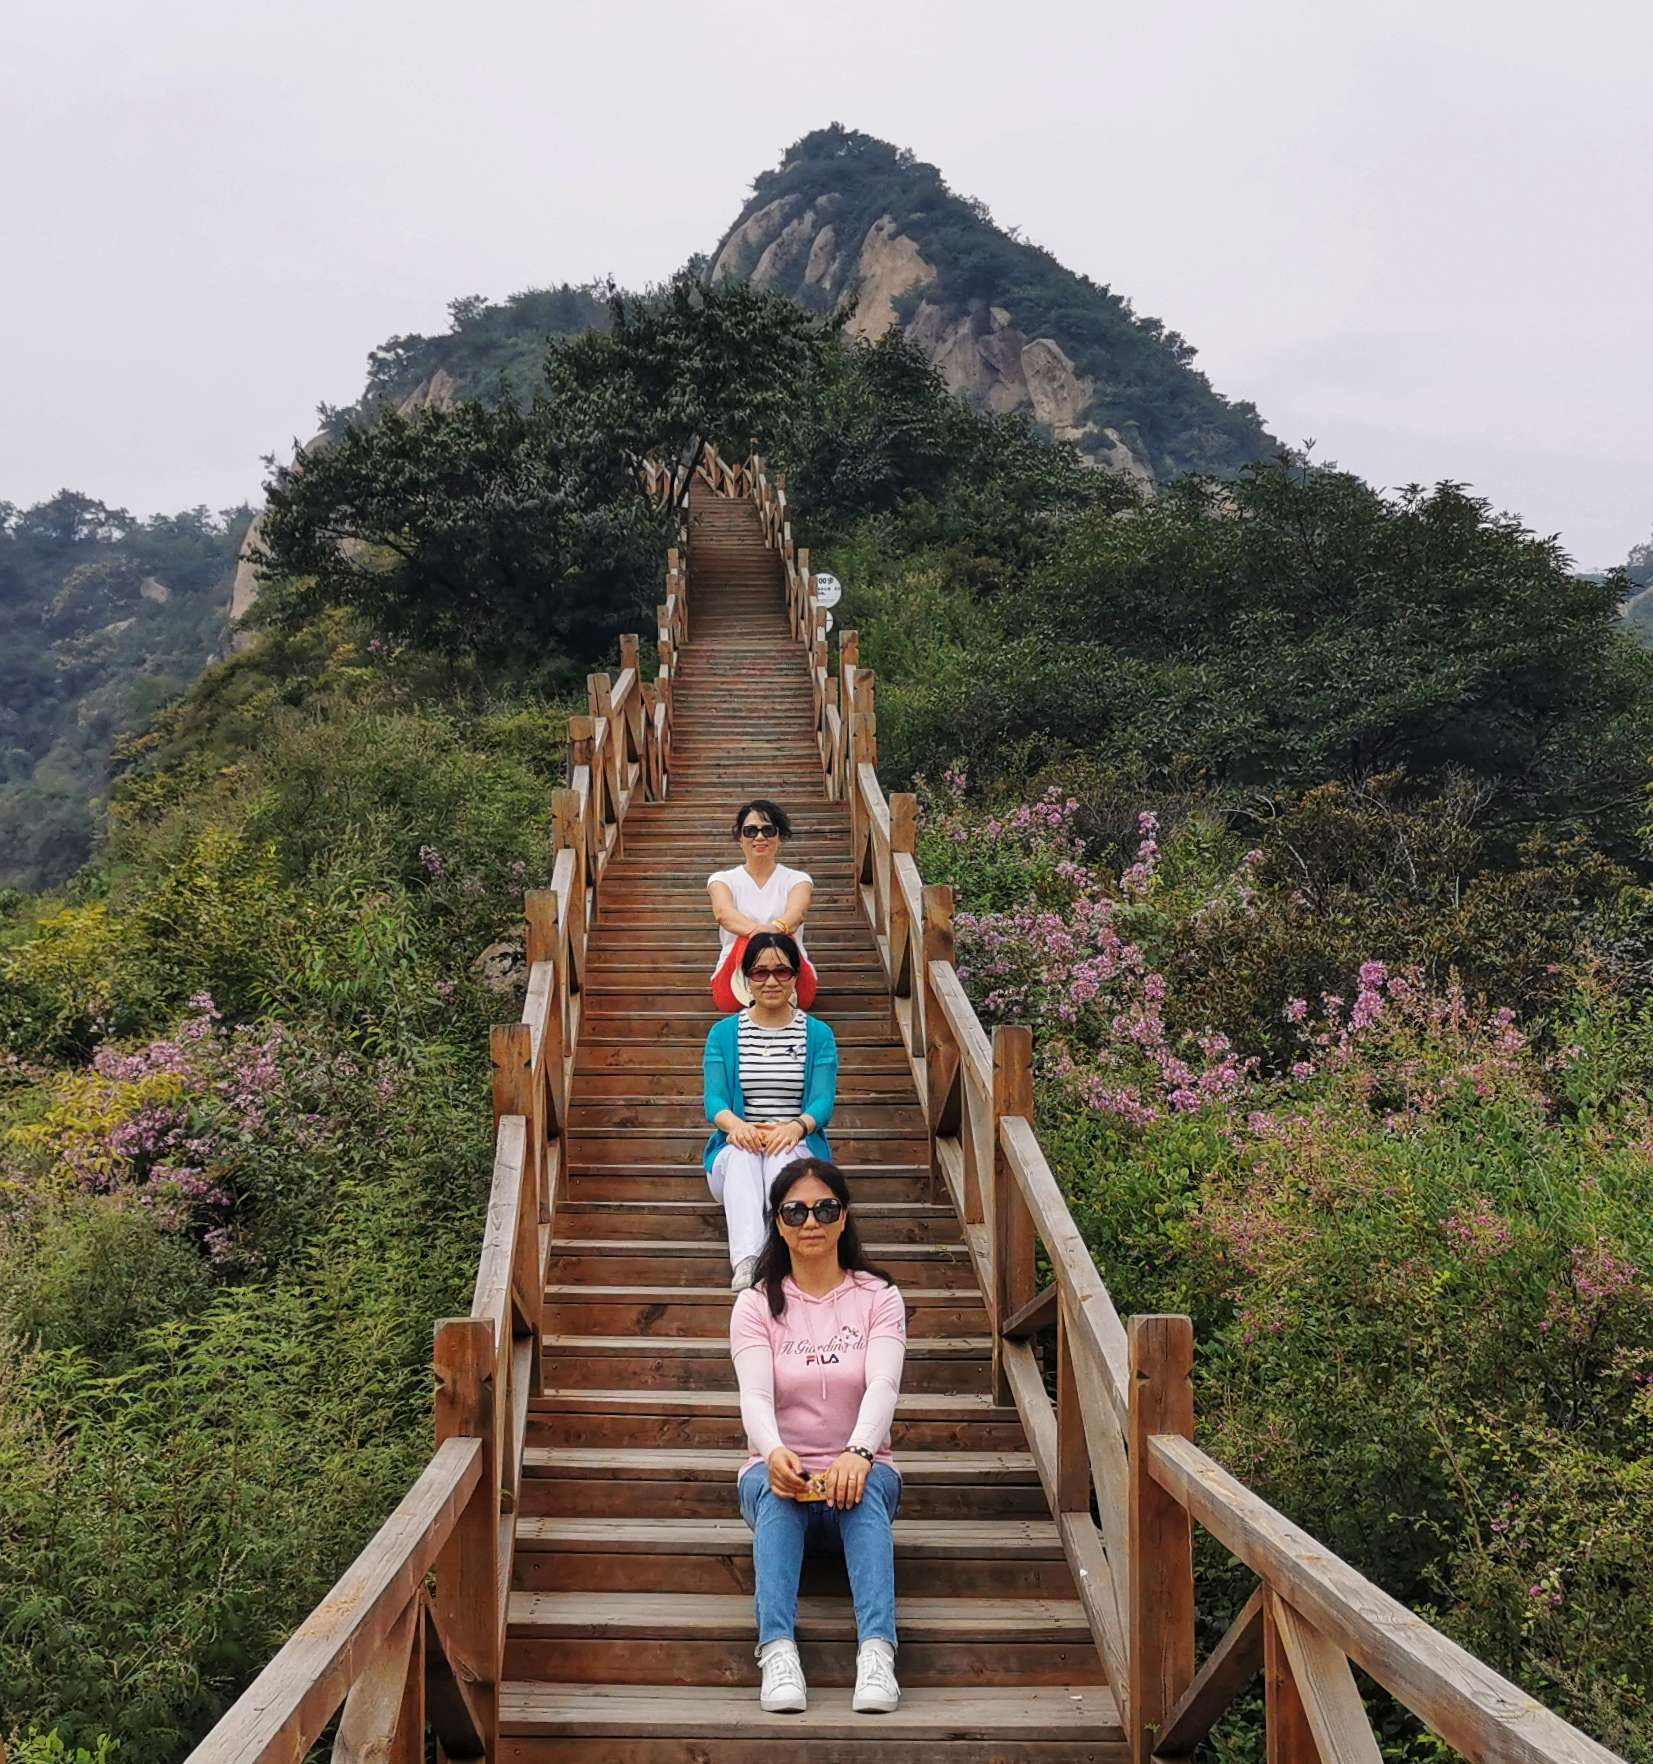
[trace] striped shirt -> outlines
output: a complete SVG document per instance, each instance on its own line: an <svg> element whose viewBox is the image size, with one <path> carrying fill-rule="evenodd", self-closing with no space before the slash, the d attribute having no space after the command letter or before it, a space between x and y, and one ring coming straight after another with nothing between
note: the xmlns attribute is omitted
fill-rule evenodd
<svg viewBox="0 0 1653 1764"><path fill-rule="evenodd" d="M750 1009L740 1012L738 1032L739 1081L745 1107L745 1119L756 1124L797 1117L803 1109L806 1038L806 1016L801 1010L795 1010L791 1023L779 1028L765 1028L752 1022Z"/></svg>

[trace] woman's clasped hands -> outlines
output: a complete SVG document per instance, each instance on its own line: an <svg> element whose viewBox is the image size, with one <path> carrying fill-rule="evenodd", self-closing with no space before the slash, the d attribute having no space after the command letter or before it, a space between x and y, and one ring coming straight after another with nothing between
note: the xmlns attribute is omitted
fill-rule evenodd
<svg viewBox="0 0 1653 1764"><path fill-rule="evenodd" d="M846 1510L858 1505L864 1494L871 1464L865 1457L855 1451L844 1450L824 1474L828 1505ZM767 1465L771 1490L782 1498L797 1499L806 1491L807 1481L801 1461L793 1451L783 1445L775 1448L768 1457Z"/></svg>
<svg viewBox="0 0 1653 1764"><path fill-rule="evenodd" d="M740 1150L756 1154L778 1154L791 1150L807 1136L802 1122L796 1118L783 1121L759 1124L738 1120L727 1130L728 1140Z"/></svg>

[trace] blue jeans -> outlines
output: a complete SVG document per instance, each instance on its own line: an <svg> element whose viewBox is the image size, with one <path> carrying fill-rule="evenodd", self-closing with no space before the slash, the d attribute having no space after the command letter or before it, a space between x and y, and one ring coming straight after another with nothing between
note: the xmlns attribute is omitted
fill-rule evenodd
<svg viewBox="0 0 1653 1764"><path fill-rule="evenodd" d="M882 1640L897 1644L892 1525L900 1505L901 1478L889 1465L873 1464L860 1503L842 1511L824 1503L806 1503L775 1495L769 1486L767 1466L754 1464L741 1478L738 1487L741 1512L754 1533L755 1598L759 1647L773 1640L793 1639L802 1563L807 1550L824 1548L843 1553L851 1587L859 1642Z"/></svg>

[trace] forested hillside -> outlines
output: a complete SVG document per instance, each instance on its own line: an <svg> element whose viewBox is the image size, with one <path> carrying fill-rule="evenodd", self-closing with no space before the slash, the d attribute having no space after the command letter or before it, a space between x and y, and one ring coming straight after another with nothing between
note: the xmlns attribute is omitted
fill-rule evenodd
<svg viewBox="0 0 1653 1764"><path fill-rule="evenodd" d="M226 635L229 577L250 516L245 508L214 517L203 508L143 520L75 491L66 490L29 510L0 502L0 886L36 887L60 880L86 861L100 826L113 746L195 678Z"/></svg>
<svg viewBox="0 0 1653 1764"><path fill-rule="evenodd" d="M761 435L877 678L881 775L922 793L922 872L959 889L960 968L983 1016L1036 1029L1038 1128L1120 1309L1193 1312L1200 1439L1263 1494L1381 1583L1638 1764L1653 1757L1653 895L1653 662L1617 625L1623 581L1580 582L1554 547L1453 484L1392 495L1290 459L1141 498L1030 422L959 401L914 340L860 341L775 293L686 277L549 349L542 399L423 408L359 426L272 487L263 636L160 717L119 784L107 856L69 895L10 905L0 944L0 1675L10 1727L117 1739L133 1764L178 1759L399 1498L428 1445L430 1322L460 1304L478 1237L489 1123L484 1024L515 1009L484 984L517 932L521 886L544 883L566 689L622 629L647 629L667 529L631 470L639 453ZM1258 1728L1244 1707L1217 1736L1224 1764L1250 1764ZM1390 1759L1436 1757L1405 1719L1378 1709ZM1199 1566L1211 1588L1234 1570L1214 1551Z"/></svg>

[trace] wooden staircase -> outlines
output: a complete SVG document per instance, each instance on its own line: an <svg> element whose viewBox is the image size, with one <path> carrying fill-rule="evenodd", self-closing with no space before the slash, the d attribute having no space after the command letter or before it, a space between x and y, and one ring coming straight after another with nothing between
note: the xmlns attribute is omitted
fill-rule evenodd
<svg viewBox="0 0 1653 1764"><path fill-rule="evenodd" d="M993 1406L988 1318L952 1202L932 1199L928 1137L871 931L852 894L848 810L825 795L808 675L788 632L779 553L765 547L756 507L696 484L690 503L691 640L679 657L669 800L633 808L607 873L587 954L582 1021L567 1127L569 1154L544 1291L543 1394L530 1399L500 1704L500 1757L513 1761L624 1760L640 1764L862 1760L1091 1760L1123 1756L1117 1713L1014 1407ZM750 1535L736 1509L735 1478L745 1452L726 1334L731 1300L722 1215L703 1178L702 1044L716 1017L707 988L718 944L704 885L709 872L740 861L729 831L737 805L754 794L779 799L796 827L785 860L812 873L817 888L806 939L823 977L816 1009L836 1031L842 1067L830 1140L850 1179L869 1251L903 1286L911 1339L893 1441L905 1486L896 1539L903 1703L892 1716L853 1715L854 1623L842 1562L810 1559L798 1623L811 1703L804 1715L764 1715L757 1706Z"/></svg>

